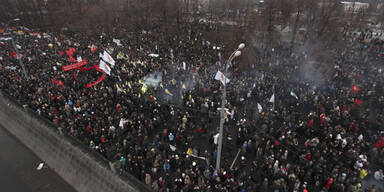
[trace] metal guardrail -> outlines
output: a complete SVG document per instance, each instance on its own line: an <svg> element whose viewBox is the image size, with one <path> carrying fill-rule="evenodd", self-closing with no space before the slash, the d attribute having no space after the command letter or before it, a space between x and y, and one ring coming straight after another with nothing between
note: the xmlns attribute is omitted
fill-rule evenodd
<svg viewBox="0 0 384 192"><path fill-rule="evenodd" d="M60 132L57 126L50 121L44 117L37 114L29 108L23 107L23 105L13 97L8 94L5 90L0 90L0 96L6 99L11 102L13 106L18 108L27 113L31 117L37 120L48 127L53 129L57 134L63 136L71 144L79 149L83 152L88 155L99 164L108 170L115 172L111 168L110 163L112 163L103 156L95 151L88 148L80 141L77 138L70 135L65 132ZM146 185L130 174L124 171L116 174L121 179L129 184L134 186L142 191L154 191L150 187Z"/></svg>

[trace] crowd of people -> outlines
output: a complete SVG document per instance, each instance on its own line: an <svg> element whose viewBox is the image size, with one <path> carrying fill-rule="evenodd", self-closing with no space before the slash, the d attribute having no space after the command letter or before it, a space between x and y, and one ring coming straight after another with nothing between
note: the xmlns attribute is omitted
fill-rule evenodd
<svg viewBox="0 0 384 192"><path fill-rule="evenodd" d="M32 31L23 27L7 28L0 31L0 89L51 121L63 132L77 138L91 149L100 153L122 171L126 171L157 191L361 191L363 179L374 173L371 168L384 165L384 56L384 42L373 38L369 42L362 32L359 37L345 37L345 47L341 50L335 50L338 59L327 65L333 68L330 76L317 68L306 51L292 51L283 47L273 48L274 61L278 60L278 65L271 65L269 70L260 70L259 66L269 62L267 57L260 55L247 71L239 71L239 62L229 66L225 119L221 170L216 172L217 140L223 84L214 78L217 71L224 71L225 58L223 45L205 40L206 25L181 25L176 35L171 35L155 26L150 30L132 33L122 28L108 34L56 33L47 33ZM107 50L115 61L110 74L99 80L104 72L96 66L101 60L100 55ZM77 57L87 61L87 65L66 71L61 68L77 62ZM19 59L24 63L28 78L25 77ZM376 191L375 186L369 186L369 191ZM86 86L99 79L97 84ZM373 175L380 177L380 171Z"/></svg>

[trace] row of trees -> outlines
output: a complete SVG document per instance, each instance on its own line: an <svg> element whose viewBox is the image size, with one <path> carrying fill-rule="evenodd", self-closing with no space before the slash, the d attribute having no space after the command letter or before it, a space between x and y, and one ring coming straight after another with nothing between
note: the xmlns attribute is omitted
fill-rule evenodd
<svg viewBox="0 0 384 192"><path fill-rule="evenodd" d="M115 26L123 27L133 31L151 28L155 22L169 33L176 33L180 26L192 24L203 20L215 30L207 34L215 41L219 41L227 47L235 47L241 41L260 49L266 53L283 42L280 36L282 29L289 33L289 41L284 41L290 48L294 48L299 43L303 45L310 44L316 44L314 52L322 52L326 55L333 48L344 45L343 37L346 33L350 33L367 28L369 23L384 23L384 8L380 6L379 2L374 0L370 1L369 7L364 9L357 9L359 4L353 4L350 10L345 11L343 6L339 1L331 0L265 0L262 4L261 0L0 0L0 19L4 22L16 17L20 18L25 25L34 28L48 28L52 30L59 30L64 27L82 31L96 31L101 28L106 31L112 31Z"/></svg>

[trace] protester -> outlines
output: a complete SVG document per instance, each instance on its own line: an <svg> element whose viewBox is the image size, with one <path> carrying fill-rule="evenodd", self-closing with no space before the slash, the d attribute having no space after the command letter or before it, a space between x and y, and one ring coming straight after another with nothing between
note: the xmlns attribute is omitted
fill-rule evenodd
<svg viewBox="0 0 384 192"><path fill-rule="evenodd" d="M110 34L93 35L44 33L37 31L18 34L16 30L10 30L22 56L16 55L10 40L1 40L0 81L1 89L43 117L49 119L65 132L76 137L91 149L96 151L112 162L122 171L126 171L157 191L349 191L358 189L363 179L368 175L371 164L383 165L384 149L383 145L384 129L384 69L383 62L384 42L374 39L367 43L363 39L349 38L350 45L338 52L338 58L332 66L334 73L329 76L304 78L303 64L308 62L308 54L279 47L274 49L279 65L270 67L269 71L253 70L242 73L236 65L229 67L225 121L221 171L215 171L217 152L217 138L223 83L214 78L217 71L225 71L222 59L223 46L206 40L204 26L181 26L176 36L163 32L156 27L151 30L138 33L130 33L122 29ZM29 78L25 79L17 58L23 61ZM269 62L268 57L264 57L254 64L260 66ZM233 161L239 151L239 157Z"/></svg>

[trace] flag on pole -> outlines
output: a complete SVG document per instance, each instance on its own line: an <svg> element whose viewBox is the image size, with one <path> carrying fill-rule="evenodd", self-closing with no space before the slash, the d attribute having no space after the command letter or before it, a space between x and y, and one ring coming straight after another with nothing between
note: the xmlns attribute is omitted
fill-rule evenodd
<svg viewBox="0 0 384 192"><path fill-rule="evenodd" d="M215 76L215 80L218 80L222 82L224 86L227 82L228 83L231 81L227 78L226 78L222 72L218 71Z"/></svg>
<svg viewBox="0 0 384 192"><path fill-rule="evenodd" d="M355 99L355 103L358 104L363 104L363 100Z"/></svg>
<svg viewBox="0 0 384 192"><path fill-rule="evenodd" d="M91 51L92 53L96 51L97 49L98 48L94 45L91 46Z"/></svg>
<svg viewBox="0 0 384 192"><path fill-rule="evenodd" d="M360 89L355 85L353 85L351 89L353 91L356 93L359 92Z"/></svg>
<svg viewBox="0 0 384 192"><path fill-rule="evenodd" d="M111 69L108 65L109 64L107 64L102 60L100 60L99 68L107 74L110 75Z"/></svg>
<svg viewBox="0 0 384 192"><path fill-rule="evenodd" d="M121 41L118 39L113 39L113 42L117 44L117 46L122 46Z"/></svg>
<svg viewBox="0 0 384 192"><path fill-rule="evenodd" d="M298 98L298 96L292 91L291 90L290 95L296 98L297 100Z"/></svg>
<svg viewBox="0 0 384 192"><path fill-rule="evenodd" d="M262 106L258 103L257 102L257 107L260 114L262 111Z"/></svg>
<svg viewBox="0 0 384 192"><path fill-rule="evenodd" d="M64 83L60 81L55 79L54 77L53 79L51 80L59 86L62 86L63 84Z"/></svg>
<svg viewBox="0 0 384 192"><path fill-rule="evenodd" d="M115 61L110 55L107 51L104 51L103 55L101 55L102 59L106 62L112 65L112 69L114 67L115 63Z"/></svg>
<svg viewBox="0 0 384 192"><path fill-rule="evenodd" d="M273 94L270 99L269 102L274 103L275 101L275 95Z"/></svg>

